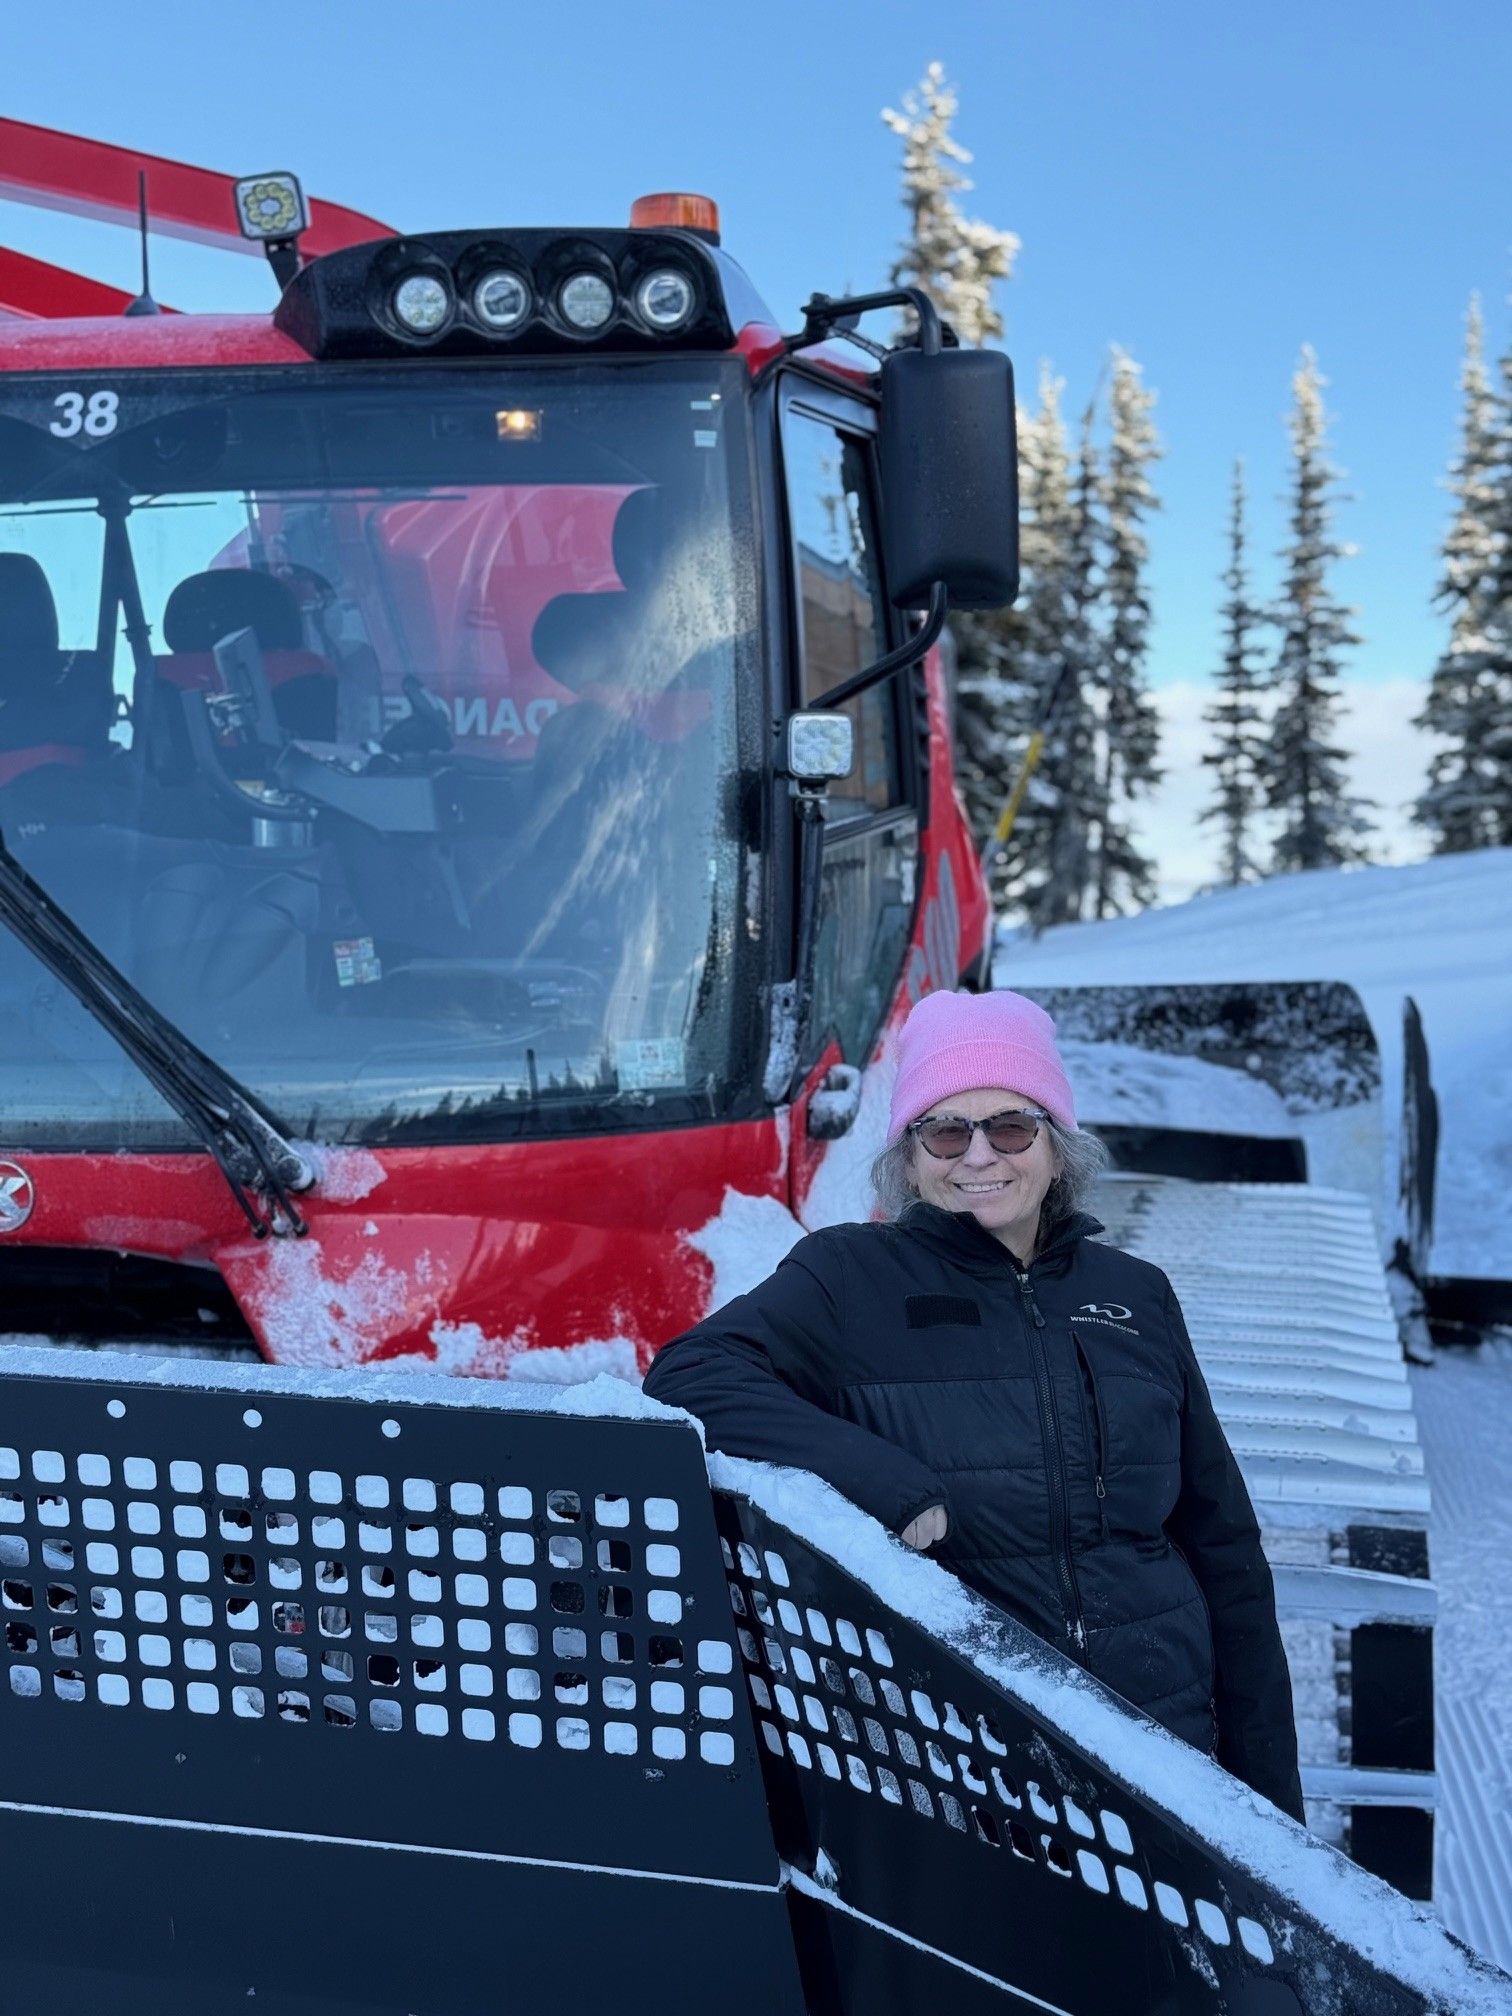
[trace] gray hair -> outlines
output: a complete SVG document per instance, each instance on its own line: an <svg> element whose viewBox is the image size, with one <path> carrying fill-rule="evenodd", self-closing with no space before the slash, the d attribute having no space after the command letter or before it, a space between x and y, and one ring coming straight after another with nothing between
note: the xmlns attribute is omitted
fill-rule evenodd
<svg viewBox="0 0 1512 2016"><path fill-rule="evenodd" d="M1062 1171L1047 1190L1041 1209L1038 1243L1042 1245L1063 1222L1082 1209L1096 1182L1112 1158L1102 1140L1084 1130L1068 1131L1047 1114L1044 1121ZM884 1220L895 1221L920 1194L913 1179L914 1141L906 1131L897 1141L882 1150L872 1162L871 1179L876 1201Z"/></svg>

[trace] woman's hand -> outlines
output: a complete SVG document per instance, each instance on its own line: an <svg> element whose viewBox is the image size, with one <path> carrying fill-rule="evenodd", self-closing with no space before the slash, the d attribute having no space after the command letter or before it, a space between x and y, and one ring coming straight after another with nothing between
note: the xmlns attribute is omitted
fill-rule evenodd
<svg viewBox="0 0 1512 2016"><path fill-rule="evenodd" d="M927 1508L913 1519L903 1530L900 1537L905 1545L917 1551L926 1551L945 1539L948 1528L948 1518L944 1505L937 1504Z"/></svg>

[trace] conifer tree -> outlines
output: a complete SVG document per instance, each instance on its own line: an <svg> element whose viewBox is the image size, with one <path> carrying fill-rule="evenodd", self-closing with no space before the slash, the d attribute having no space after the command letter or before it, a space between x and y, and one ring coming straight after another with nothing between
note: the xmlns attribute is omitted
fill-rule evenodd
<svg viewBox="0 0 1512 2016"><path fill-rule="evenodd" d="M1002 335L1004 324L993 293L999 281L1009 279L1020 242L1014 234L964 216L955 199L973 186L961 170L973 158L950 131L959 103L939 63L931 63L916 90L903 97L901 111L885 110L881 116L903 143L902 188L908 231L890 274L894 284L921 286L964 344L977 345ZM1036 647L1025 642L1035 626L1021 604L1015 609L955 613L950 623L958 660L955 719L958 776L978 845L987 844L1012 781L1014 755L1027 738L1026 720L1032 710ZM1036 516L1034 423L1021 416L1021 510L1031 526ZM1006 895L1005 864L999 863L993 878L998 895ZM1034 538L1030 531L1025 538L1025 567L1030 564ZM1055 477L1051 469L1049 513L1055 515Z"/></svg>
<svg viewBox="0 0 1512 2016"><path fill-rule="evenodd" d="M1145 684L1150 611L1145 575L1149 558L1144 521L1158 505L1148 468L1163 452L1151 417L1155 399L1142 383L1140 368L1128 354L1115 346L1110 397L1110 436L1104 485L1106 558L1098 596L1104 627L1100 669L1102 733L1091 913L1097 919L1122 910L1125 896L1139 906L1154 900L1153 864L1137 848L1124 812L1129 803L1158 784L1159 716Z"/></svg>
<svg viewBox="0 0 1512 2016"><path fill-rule="evenodd" d="M1286 574L1277 616L1282 635L1274 676L1278 700L1266 749L1265 776L1268 805L1281 816L1271 862L1276 871L1305 870L1361 862L1369 857L1363 836L1371 829L1364 802L1349 794L1344 773L1346 752L1333 741L1341 699L1342 653L1360 641L1349 625L1352 612L1333 596L1329 578L1332 565L1350 551L1335 538L1331 527L1339 477L1325 453L1328 421L1322 394L1325 383L1310 345L1305 347L1293 383L1294 405L1289 421L1293 460L1289 518L1290 540L1282 555Z"/></svg>
<svg viewBox="0 0 1512 2016"><path fill-rule="evenodd" d="M950 133L959 102L939 62L931 62L916 89L903 95L901 112L885 108L881 117L903 142L903 200L908 216L908 231L890 274L894 285L922 287L965 345L978 345L1003 334L1004 323L993 294L998 282L1009 279L1020 242L1015 234L964 216L954 198L975 186L960 170L974 158Z"/></svg>
<svg viewBox="0 0 1512 2016"><path fill-rule="evenodd" d="M1512 548L1512 349L1504 363L1507 385L1502 400L1494 393L1484 359L1484 325L1478 296L1472 296L1467 316L1465 352L1460 381L1463 400L1460 441L1447 483L1456 505L1442 548L1442 571L1434 600L1450 618L1450 638L1433 672L1427 700L1415 724L1447 739L1431 762L1427 786L1415 805L1413 819L1433 833L1435 853L1458 852L1489 845L1512 844L1512 586L1507 555Z"/></svg>
<svg viewBox="0 0 1512 2016"><path fill-rule="evenodd" d="M1259 874L1255 837L1255 822L1261 798L1261 769L1264 757L1263 714L1258 702L1262 673L1255 662L1256 636L1266 617L1251 598L1246 546L1244 470L1241 457L1234 464L1229 529L1229 563L1222 578L1227 597L1223 605L1224 651L1218 678L1219 697L1202 718L1216 730L1214 745L1201 759L1216 770L1215 800L1198 815L1202 821L1219 823L1222 880L1234 886Z"/></svg>
<svg viewBox="0 0 1512 2016"><path fill-rule="evenodd" d="M1045 368L1041 377L1039 410L1020 427L1023 588L1014 609L997 614L991 635L998 654L1000 711L991 736L976 748L966 742L968 776L974 759L990 787L981 792L979 838L989 836L1036 726L1053 695L1054 709L1046 746L1006 846L989 850L988 865L995 899L1037 928L1080 916L1087 882L1089 811L1086 786L1094 774L1087 688L1094 657L1089 623L1092 513L1097 471L1083 468L1073 489L1068 444L1060 407L1061 383ZM965 724L969 668L963 644L960 719Z"/></svg>
<svg viewBox="0 0 1512 2016"><path fill-rule="evenodd" d="M1097 834L1099 857L1111 859L1110 876L1130 879L1140 902L1153 897L1140 891L1139 875L1149 867L1138 857L1102 789L1098 762L1096 696L1101 677L1102 649L1094 628L1102 486L1093 438L1091 407L1084 416L1066 532L1062 543L1065 615L1051 673L1054 702L1047 747L1046 790L1055 793L1050 808L1049 865L1028 912L1035 929L1082 919L1090 907L1094 883L1093 834Z"/></svg>

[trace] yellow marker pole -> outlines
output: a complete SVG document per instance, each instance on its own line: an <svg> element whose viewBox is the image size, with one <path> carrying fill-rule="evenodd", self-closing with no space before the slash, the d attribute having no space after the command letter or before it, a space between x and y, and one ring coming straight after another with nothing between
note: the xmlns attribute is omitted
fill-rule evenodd
<svg viewBox="0 0 1512 2016"><path fill-rule="evenodd" d="M1043 729L1036 729L1029 742L1011 793L998 819L993 836L993 845L1001 846L1009 837L1021 807L1029 783L1042 755L1046 738Z"/></svg>

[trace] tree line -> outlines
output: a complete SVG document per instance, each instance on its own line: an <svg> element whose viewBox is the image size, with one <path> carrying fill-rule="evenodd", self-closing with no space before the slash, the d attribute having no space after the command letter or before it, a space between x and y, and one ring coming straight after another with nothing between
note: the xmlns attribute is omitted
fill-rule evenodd
<svg viewBox="0 0 1512 2016"><path fill-rule="evenodd" d="M1154 417L1155 400L1134 357L1115 345L1096 395L1068 419L1064 382L1043 368L1034 407L1019 410L1023 588L1014 609L955 615L957 772L999 907L1037 928L1134 910L1154 900L1157 867L1138 841L1137 811L1161 781L1159 714L1148 685L1148 519L1160 507L1152 473L1163 452ZM1323 373L1306 345L1292 382L1287 533L1278 594L1266 602L1254 592L1242 461L1233 468L1221 609L1222 647L1206 722L1211 795L1201 817L1214 828L1222 883L1369 860L1374 808L1351 792L1338 730L1347 653L1360 641L1333 584L1336 563L1348 555L1335 530L1341 476L1330 460ZM1512 346L1491 382L1478 303L1472 303L1462 384L1465 410L1449 483L1455 500L1436 597L1451 630L1416 724L1443 739L1414 812L1436 852L1512 842ZM963 343L983 344L1004 334L996 289L1012 277L1019 239L962 211L970 154L952 133L959 102L940 65L931 64L917 88L882 116L902 143L902 192L908 227L891 278L926 290ZM1011 792L1019 799L1007 838L996 838ZM1026 786L1021 771L1032 742L1042 750Z"/></svg>

